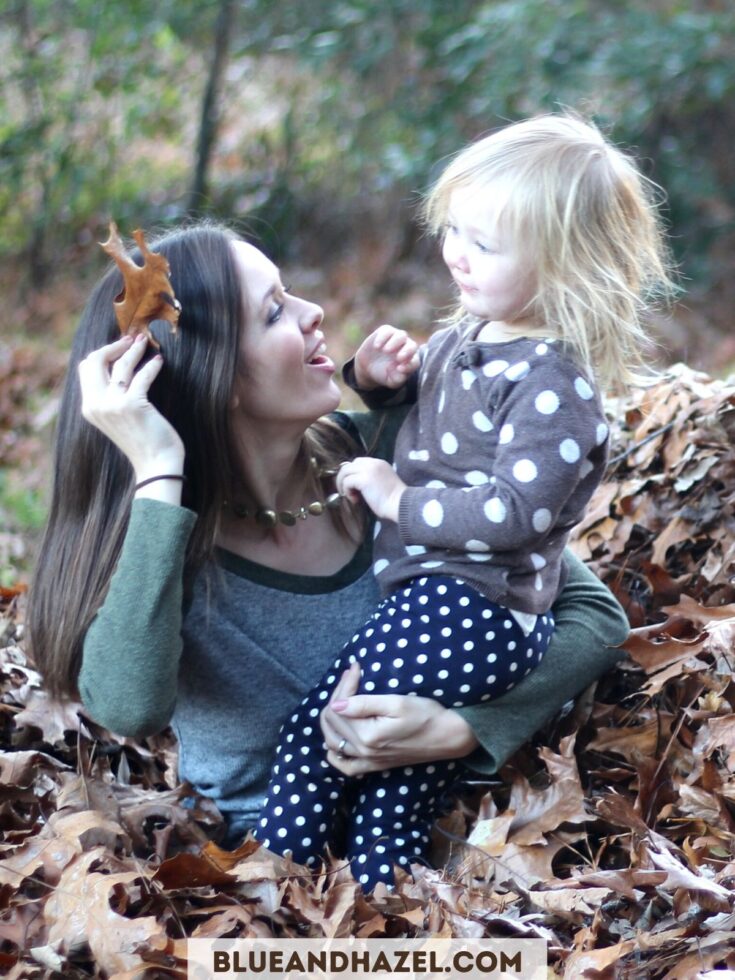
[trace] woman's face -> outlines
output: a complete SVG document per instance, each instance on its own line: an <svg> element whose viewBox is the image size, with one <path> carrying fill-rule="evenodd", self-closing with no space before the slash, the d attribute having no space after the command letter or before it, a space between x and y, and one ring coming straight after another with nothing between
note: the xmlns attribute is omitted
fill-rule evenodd
<svg viewBox="0 0 735 980"><path fill-rule="evenodd" d="M284 289L278 269L262 252L248 243L237 241L232 245L240 274L245 308L245 325L240 350L242 366L236 390L238 410L267 426L295 423L305 425L338 408L341 392L333 378L335 366L325 353L324 336L321 330L323 311L318 305L290 294Z"/></svg>

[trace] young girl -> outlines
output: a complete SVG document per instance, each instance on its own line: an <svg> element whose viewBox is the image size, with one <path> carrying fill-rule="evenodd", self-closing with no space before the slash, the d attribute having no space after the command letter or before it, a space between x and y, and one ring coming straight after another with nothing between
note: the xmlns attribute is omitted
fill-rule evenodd
<svg viewBox="0 0 735 980"><path fill-rule="evenodd" d="M432 231L443 234L443 257L460 292L460 306L450 325L433 336L419 354L402 332L382 326L362 344L345 375L370 406L417 398L398 435L394 468L380 459L358 458L340 467L337 486L350 497L362 496L377 517L374 570L385 600L285 725L258 831L264 844L306 863L332 842L333 817L348 781L327 762L317 718L346 665L359 662L364 692L417 694L457 706L499 697L542 660L554 626L549 610L565 581L562 548L604 473L609 434L594 377L607 384L632 380L641 364L641 311L655 288L668 286L662 235L647 183L631 160L605 140L596 128L572 117L553 114L514 124L466 148L446 168L427 198L426 215ZM427 856L430 828L442 793L459 774L456 761L387 770L355 783L346 849L364 886L393 882L393 864ZM338 751L350 755L343 738Z"/></svg>

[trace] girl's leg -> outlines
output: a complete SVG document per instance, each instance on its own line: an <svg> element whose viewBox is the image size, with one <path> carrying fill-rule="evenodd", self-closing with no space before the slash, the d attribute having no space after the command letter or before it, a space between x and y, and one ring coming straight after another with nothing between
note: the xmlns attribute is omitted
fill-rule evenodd
<svg viewBox="0 0 735 980"><path fill-rule="evenodd" d="M341 660L336 662L334 671L324 677L324 683L313 689L282 727L268 790L255 834L265 847L282 854L289 852L298 864L310 864L331 844L336 813L340 803L345 776L328 764L318 717L331 694L330 685L334 686Z"/></svg>
<svg viewBox="0 0 735 980"><path fill-rule="evenodd" d="M528 634L508 610L485 599L460 579L432 576L414 580L385 601L380 629L381 641L373 650L360 656L363 678L361 689L368 693L414 694L434 698L448 707L459 707L501 696L539 664L553 633L553 616L539 616ZM354 860L353 875L368 888L380 880L392 884L394 862L404 865L413 860L426 860L439 798L465 768L459 762L442 762L398 768L364 777L351 815L347 855Z"/></svg>
<svg viewBox="0 0 735 980"><path fill-rule="evenodd" d="M396 768L367 776L361 780L359 795L350 815L347 852L352 859L353 874L366 891L372 890L380 880L390 887L394 882L394 863L407 869L411 862L428 862L432 828L442 795L456 780L463 767L455 761L442 761L430 764Z"/></svg>

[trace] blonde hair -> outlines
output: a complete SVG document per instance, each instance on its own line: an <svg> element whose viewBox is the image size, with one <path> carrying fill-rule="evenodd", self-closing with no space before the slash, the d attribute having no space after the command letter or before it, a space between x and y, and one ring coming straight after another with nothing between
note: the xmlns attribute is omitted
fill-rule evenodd
<svg viewBox="0 0 735 980"><path fill-rule="evenodd" d="M593 124L566 113L531 118L508 126L465 148L449 163L427 195L422 213L433 234L444 231L451 193L456 189L476 188L478 197L499 179L503 181L503 202L498 219L535 268L536 291L523 314L535 316L547 332L568 344L582 363L605 387L639 381L649 372L644 358L649 339L640 322L655 300L672 296L676 290L671 277L671 266L656 202L657 187L641 173L633 159L611 144ZM467 315L460 306L454 318Z"/></svg>

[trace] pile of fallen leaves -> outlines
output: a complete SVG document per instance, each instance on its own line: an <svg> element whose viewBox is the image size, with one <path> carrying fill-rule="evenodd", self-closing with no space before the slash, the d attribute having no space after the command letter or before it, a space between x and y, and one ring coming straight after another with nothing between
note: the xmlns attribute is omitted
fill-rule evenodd
<svg viewBox="0 0 735 980"><path fill-rule="evenodd" d="M560 716L491 783L477 786L437 828L438 871L415 867L413 878L402 874L395 891L364 895L342 862L335 861L319 875L291 865L249 842L229 853L215 844L222 823L214 806L175 782L175 746L166 734L139 744L103 732L71 706L52 705L22 650L22 595L6 589L0 608L0 671L3 750L0 754L0 971L9 977L184 977L186 937L405 937L535 937L547 940L551 970L567 978L623 976L683 980L735 968L735 685L733 681L735 500L735 388L681 368L653 387L609 407L615 441L612 464L573 545L624 602L634 628L625 660Z"/></svg>

